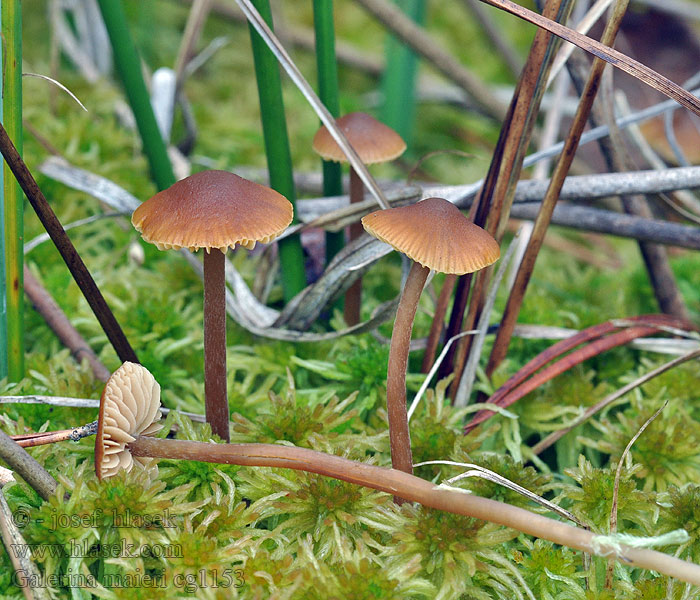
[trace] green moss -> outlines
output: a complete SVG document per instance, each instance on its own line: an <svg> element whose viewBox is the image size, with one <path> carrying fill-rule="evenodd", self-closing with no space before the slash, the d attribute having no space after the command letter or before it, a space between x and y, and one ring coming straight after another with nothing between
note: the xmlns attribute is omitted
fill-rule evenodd
<svg viewBox="0 0 700 600"><path fill-rule="evenodd" d="M268 527L289 541L286 551L291 551L298 546L296 541L307 535L311 535L315 557L332 562L341 560L343 544L348 543L355 547L361 542L370 544L374 547L381 547L381 540L402 525L404 520L392 509L390 497L383 493L312 473L267 469L245 469L238 474L240 492L244 497L269 505L264 514L269 517Z"/></svg>
<svg viewBox="0 0 700 600"><path fill-rule="evenodd" d="M512 482L539 496L544 496L550 487L551 475L540 473L530 466L525 466L508 455L503 455L493 452L480 452L473 455L471 462L479 466L494 472ZM462 488L471 490L475 494L510 504L533 508L531 500L517 492L484 478L476 476L461 480L457 485Z"/></svg>
<svg viewBox="0 0 700 600"><path fill-rule="evenodd" d="M580 456L578 468L565 469L565 473L576 481L577 486L567 485L563 487L563 496L572 502L570 510L581 521L597 532L608 533L615 485L616 466L602 469L595 468L584 458ZM629 526L647 531L651 529L653 515L650 509L654 501L651 495L637 489L634 477L641 469L638 464L630 469L623 467L619 480L617 496L617 512L618 530L623 531Z"/></svg>
<svg viewBox="0 0 700 600"><path fill-rule="evenodd" d="M682 556L697 563L700 558L700 486L693 484L689 484L680 488L671 485L665 494L659 495L658 502L662 508L659 523L659 531L664 532L682 529L688 533L689 539L682 547Z"/></svg>
<svg viewBox="0 0 700 600"><path fill-rule="evenodd" d="M286 440L298 446L310 447L326 443L338 436L336 430L356 417L357 411L353 410L347 411L347 407L352 404L355 394L340 402L336 396L326 402L322 402L312 406L303 401L298 401L295 391L292 387L283 397L270 393L268 407L259 412L255 422L251 421L240 415L234 415L233 420L231 442L266 442L271 443L280 440Z"/></svg>
<svg viewBox="0 0 700 600"><path fill-rule="evenodd" d="M514 585L509 575L491 562L493 555L491 549L514 537L516 533L498 526L468 517L457 515L419 506L403 504L401 512L409 522L394 535L388 553L390 557L389 564L405 562L416 556L420 558L421 569L420 574L430 581L437 589L436 598L459 597L463 594L477 598L489 598L488 588L498 588L496 580L503 578Z"/></svg>
<svg viewBox="0 0 700 600"><path fill-rule="evenodd" d="M566 548L556 547L551 543L539 539L532 542L528 540L523 540L526 547L523 553L514 549L513 556L514 560L522 565L525 579L529 588L537 599L548 600L569 595L572 599L581 600L585 599L585 585L582 580L584 574L580 572L578 559L574 552Z"/></svg>
<svg viewBox="0 0 700 600"><path fill-rule="evenodd" d="M413 463L449 459L463 462L468 454L478 448L483 438L477 432L466 437L461 429L466 410L454 409L445 395L447 387L452 379L448 378L439 382L434 389L427 389L410 423ZM422 477L432 479L438 476L445 478L457 474L460 470L446 465L424 465L416 469L416 474Z"/></svg>
<svg viewBox="0 0 700 600"><path fill-rule="evenodd" d="M641 467L635 475L644 480L643 486L645 490L664 490L671 484L679 486L687 482L695 481L700 464L700 423L690 418L687 410L681 403L672 400L636 441L631 451L632 457ZM594 440L587 438L584 443L600 451L611 455L611 460L618 460L627 444L654 412L635 402L635 406L617 414L615 421L605 418L600 421L594 421L594 425L602 434L600 439Z"/></svg>

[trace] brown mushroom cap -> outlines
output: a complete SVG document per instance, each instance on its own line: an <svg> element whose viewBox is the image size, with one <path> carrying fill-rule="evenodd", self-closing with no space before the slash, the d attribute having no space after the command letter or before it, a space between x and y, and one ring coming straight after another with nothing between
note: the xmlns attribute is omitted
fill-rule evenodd
<svg viewBox="0 0 700 600"><path fill-rule="evenodd" d="M180 181L141 204L132 214L132 223L146 241L155 244L160 250L186 248L192 250L218 248L223 252L239 244L252 249L257 241L265 243L274 239L291 223L293 215L292 205L284 196L267 187L247 180L229 172L213 170L197 173Z"/></svg>
<svg viewBox="0 0 700 600"><path fill-rule="evenodd" d="M126 361L108 380L101 398L95 449L95 468L99 479L115 475L122 469L130 471L135 464L145 468L154 460L149 458L133 457L126 446L139 435L152 435L163 427L158 422L161 417L160 409L160 386L150 372L141 365Z"/></svg>
<svg viewBox="0 0 700 600"><path fill-rule="evenodd" d="M479 270L495 262L500 257L500 250L496 241L490 234L467 219L456 206L443 198L430 198L408 206L376 211L365 216L361 221L367 232L401 252L416 262L435 271L451 274L464 274Z"/></svg>
<svg viewBox="0 0 700 600"><path fill-rule="evenodd" d="M406 145L402 138L392 129L365 113L356 112L348 114L336 120L337 125L343 132L353 148L365 164L370 164L393 160L402 154L406 150ZM315 134L312 145L314 150L325 160L340 162L347 162L347 158L331 135L327 127L323 126Z"/></svg>

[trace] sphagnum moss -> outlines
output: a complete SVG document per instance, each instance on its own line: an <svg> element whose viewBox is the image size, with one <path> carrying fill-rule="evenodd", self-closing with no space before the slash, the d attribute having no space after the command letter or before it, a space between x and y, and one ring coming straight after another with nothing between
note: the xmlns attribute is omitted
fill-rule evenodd
<svg viewBox="0 0 700 600"><path fill-rule="evenodd" d="M550 542L539 540L532 541L525 538L518 539L523 545L524 549L512 549L512 559L519 564L528 587L538 600L552 600L563 597L568 596L573 600L585 600L585 583L582 579L586 576L580 570L580 560L570 548L556 547Z"/></svg>
<svg viewBox="0 0 700 600"><path fill-rule="evenodd" d="M662 508L658 525L660 532L672 531L678 529L684 529L689 535L689 540L680 548L680 555L694 562L700 561L700 484L688 484L682 487L670 486L666 492L657 496L657 502Z"/></svg>
<svg viewBox="0 0 700 600"><path fill-rule="evenodd" d="M346 409L354 402L354 394L342 401L335 397L326 402L321 402L313 406L304 402L299 402L293 387L289 387L284 395L270 393L268 407L258 413L258 417L254 422L240 415L234 415L233 421L231 441L236 443L257 442L268 442L273 443L279 440L285 440L302 447L311 447L325 438L335 438L339 435L334 431L355 418L358 411Z"/></svg>
<svg viewBox="0 0 700 600"><path fill-rule="evenodd" d="M239 467L231 465L219 465L193 461L171 460L159 461L158 467L162 480L167 482L168 488L180 487L187 490L183 497L188 501L201 501L213 498L217 503L226 502L229 506L233 506L236 496L236 485L233 479ZM164 430L169 431L172 426L176 426L177 432L174 438L179 439L214 443L210 426L204 423L196 428L188 417L175 412L170 412L164 424Z"/></svg>
<svg viewBox="0 0 700 600"><path fill-rule="evenodd" d="M420 575L427 578L435 587L437 591L435 598L455 598L464 594L478 598L490 598L486 592L473 582L478 571L486 575L502 569L489 561L487 557L491 550L516 536L516 532L474 518L451 514L421 506L402 505L401 511L408 523L393 535L392 542L387 550L388 564L394 564L409 560L416 555L420 557L421 565Z"/></svg>
<svg viewBox="0 0 700 600"><path fill-rule="evenodd" d="M630 451L634 461L642 466L636 473L636 477L643 480L642 488L646 491L663 491L670 485L680 486L686 483L697 481L700 470L700 423L691 418L688 410L677 400L671 399L668 404L637 440ZM586 438L582 439L584 444L611 456L612 461L618 461L628 443L646 421L663 402L660 398L641 402L633 401L632 406L610 418L606 418L591 422L601 434L598 439Z"/></svg>
<svg viewBox="0 0 700 600"><path fill-rule="evenodd" d="M510 455L501 455L495 452L473 452L472 460L465 456L457 456L454 460L461 462L471 462L496 473L510 481L540 496L544 496L550 489L551 475L538 472L531 466L524 466L522 462L515 461ZM459 487L470 490L477 495L517 506L525 506L532 510L537 510L530 499L511 489L482 477L470 477L455 483Z"/></svg>
<svg viewBox="0 0 700 600"><path fill-rule="evenodd" d="M594 531L608 534L616 471L616 465L604 468L595 468L581 455L577 468L566 469L565 473L575 480L578 485L563 485L561 495L561 503L565 499L571 502L570 511ZM640 466L636 465L631 468L623 468L619 482L617 501L618 527L621 531L626 526L633 526L640 536L653 531L653 495L637 489L635 475L640 471Z"/></svg>
<svg viewBox="0 0 700 600"><path fill-rule="evenodd" d="M466 453L477 449L479 444L474 441L477 435L464 436L462 429L462 425L467 409L454 409L445 396L446 389L450 382L451 378L440 381L434 389L427 389L409 424L411 433L412 449L415 463L446 458L461 450ZM423 477L427 475L432 478L439 474L448 473L453 476L454 468L443 465L425 465L416 468L419 475Z"/></svg>
<svg viewBox="0 0 700 600"><path fill-rule="evenodd" d="M201 310L201 300L196 299L194 278L177 257L165 258L147 249L144 267L127 266L123 251L131 237L111 220L73 231L78 246L85 251L102 289L116 301L115 309L120 322L142 341L148 366L155 369L170 405L197 412L201 407L201 368L198 364L199 342L190 322ZM89 85L62 64L60 79L90 106L89 115L73 108L72 101L59 95L49 107L49 94L27 94L25 107L28 120L74 164L106 176L136 194L149 186L144 158L134 150L134 136L112 116L118 93L105 79ZM622 270L604 271L572 261L564 254L544 251L535 273L538 285L521 313L522 321L580 328L605 319L652 310L645 273L631 259ZM249 56L234 44L221 49L209 66L187 81L188 93L200 125L197 153L213 157L220 164L261 164L259 131L249 124L257 121L254 94L239 94L235 112L244 119L220 118L232 114L230 78L220 77L220 64L240 74L235 87L248 92L253 84ZM351 355L355 343L359 360L364 356L357 337L331 343L305 346L280 342L262 344L240 328L229 327L231 344L246 344L246 360L229 361L232 406L255 424L258 410L267 406L267 391L279 393L284 389L285 369L292 355L318 360ZM17 393L42 393L80 397L96 397L97 386L90 376L78 374L67 351L61 352L50 330L29 310L27 322L30 369L37 373L14 388ZM59 514L68 516L92 510L80 464L86 457L85 445L70 447L63 465L55 449L32 451L70 489L72 496L65 506L60 498L45 508L21 482L3 491L13 502L20 497L33 516ZM277 548L285 558L267 563L250 561L250 570L274 578L283 571L277 587L254 587L252 574L242 594L247 598L270 598L272 589L302 598L308 589L320 589L333 579L325 564L302 552L292 556L281 542ZM109 367L118 366L78 295L76 286L66 285L65 269L56 263L49 243L32 250L28 261L41 266L41 277ZM160 480L166 482L166 490L181 489L174 498L178 503L205 499L205 495L221 496L225 506L235 493L220 472L235 480L239 467L207 467L206 471L189 472L179 460L165 465L161 461ZM166 45L151 43L152 9L142 2L137 12L140 35L147 45L146 59L151 65L170 63L185 21L185 8L175 6L158 25L158 39L166 39ZM694 486L699 474L695 465L681 466L691 484L677 489L668 484L655 534L682 524L694 539ZM635 584L616 579L616 591L588 590L587 600L659 599L667 595L668 579L634 571L629 576ZM384 395L383 384L372 377L372 356L360 370L347 362L352 379L338 383L338 396L344 398L361 385L366 385L356 400L369 421L376 422L376 412L369 404ZM55 182L42 180L64 223L96 213L95 200ZM427 106L419 142L426 152L432 143L452 143L456 122L448 107ZM38 18L26 21L28 37L37 42L26 48L28 59L38 72L48 71L46 24L35 0L27 0L27 10ZM639 367L639 355L627 348L588 363L596 372L596 381L609 381ZM68 411L40 407L4 408L0 409L15 421L22 415L27 426L37 429L50 420L52 429L73 426ZM695 375L688 365L670 375L654 390L651 383L642 393L652 399L666 386L665 396L692 403ZM339 5L339 38L352 37L360 45L380 38L359 11ZM698 305L698 256L689 253L675 260L674 269L692 309ZM529 427L541 434L553 409L569 401L567 385L561 387L564 397L553 395L533 413L522 413ZM294 130L309 145L315 117L303 107L303 98L290 96ZM165 591L134 588L114 591L118 597L172 598L185 592L170 586ZM377 282L364 310L387 298L386 267L379 267L366 278ZM534 347L542 347L549 342L517 341L511 356L513 369L532 356ZM326 395L335 383L320 391L317 379L299 378L300 398L316 400ZM19 598L19 590L10 584L11 566L4 551L0 572L0 592ZM30 164L39 164L46 152L34 138L27 136L25 148ZM227 32L231 25L218 18L208 21L204 42ZM462 163L449 162L449 168L432 163L457 184L465 181ZM539 566L548 561L554 575L569 576L569 570L543 550ZM454 8L438 16L453 34L465 24L455 17ZM572 434L558 443L576 451L559 454L574 458L559 465L575 465L579 448ZM614 449L619 454L634 433L636 422L615 439ZM588 426L585 434L593 440L621 428L612 411L609 430L598 433ZM450 443L433 442L437 427L426 432L426 448L442 452ZM512 598L516 594L484 585L481 597ZM625 414L631 421L655 411L656 406L636 407ZM669 597L678 600L698 594L677 583ZM249 261L235 263L246 279L252 281L256 263ZM520 569L537 598L539 591L530 577L535 564L523 563ZM556 599L569 599L576 588L560 580ZM26 223L26 238L42 233L38 223L29 214ZM199 510L198 519L222 511L220 502ZM317 164L310 151L298 157L301 169ZM164 303L162 289L176 289L177 299ZM175 342L188 340L178 353L164 354ZM196 589L197 598L215 597L213 589ZM697 423L697 409L687 406L688 420ZM657 507L652 504L640 509L651 519ZM369 82L353 74L351 83L369 87ZM522 48L529 46L531 32L522 31ZM458 50L462 58L474 50L464 43ZM627 260L630 244L615 244ZM577 391L575 375L569 390L585 393L585 380ZM494 435L485 435L485 447L494 449ZM355 102L356 90L347 89L345 101ZM412 583L420 578L408 569L403 575ZM226 535L214 527L214 520L207 531L215 536ZM305 587L297 584L296 574L303 572ZM426 451L426 458L447 458L441 455ZM683 552L696 553L694 540ZM369 571L347 569L356 577ZM236 589L227 589L226 597L236 597ZM69 589L59 589L58 596L68 596ZM581 575L583 566L575 562L576 574ZM196 482L188 488L186 484L190 474ZM271 296L273 302L280 296L276 287ZM638 470L639 487L646 485ZM604 510L596 518L604 523ZM632 448L635 462L642 461ZM195 530L203 521L192 521ZM368 555L358 552L360 562ZM383 464L387 457L376 457Z"/></svg>
<svg viewBox="0 0 700 600"><path fill-rule="evenodd" d="M376 548L380 547L390 534L402 527L404 520L391 506L387 495L342 481L332 479L311 473L264 469L247 469L239 474L239 490L244 497L271 504L265 512L265 517L273 517L267 522L270 528L287 539L295 540L308 533L312 536L314 553L318 559L336 563L341 557L341 542L353 546L360 543L366 543ZM297 547L293 540L287 548L291 552Z"/></svg>

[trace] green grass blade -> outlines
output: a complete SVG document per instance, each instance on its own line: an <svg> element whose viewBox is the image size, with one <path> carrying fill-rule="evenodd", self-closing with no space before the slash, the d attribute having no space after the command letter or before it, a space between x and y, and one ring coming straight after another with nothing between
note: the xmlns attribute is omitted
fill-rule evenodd
<svg viewBox="0 0 700 600"><path fill-rule="evenodd" d="M384 101L381 109L380 120L395 130L404 140L410 146L415 118L416 99L415 94L415 85L418 63L418 58L410 48L403 44L395 36L388 36L385 51L386 63L382 83ZM397 0L396 3L408 17L421 26L425 22L426 0Z"/></svg>
<svg viewBox="0 0 700 600"><path fill-rule="evenodd" d="M319 97L333 116L337 118L340 114L338 80L335 50L335 37L332 0L313 0L313 6ZM322 161L323 179L323 190L324 196L336 196L342 194L342 176L340 162ZM325 255L327 263L344 247L344 231L325 233Z"/></svg>
<svg viewBox="0 0 700 600"><path fill-rule="evenodd" d="M176 181L169 158L150 103L150 98L142 76L140 59L128 27L121 0L98 0L100 8L108 33L113 51L115 64L134 115L142 141L144 151L149 162L152 177L159 190L165 189Z"/></svg>
<svg viewBox="0 0 700 600"><path fill-rule="evenodd" d="M0 260L0 379L8 376L8 347L7 324L7 288L5 275L6 271L5 266L5 259ZM5 248L5 238L4 195L0 195L0 201L2 205L0 208L0 252L3 257L6 257ZM4 169L0 169L0 189L3 189L4 173ZM0 123L3 117L2 108L3 103L0 96ZM0 44L0 62L2 59L2 49Z"/></svg>
<svg viewBox="0 0 700 600"><path fill-rule="evenodd" d="M24 342L23 335L24 323L23 272L23 194L5 162L3 168L5 257L6 293L7 373L11 381L19 381L24 375ZM4 51L2 81L3 109L3 122L9 134L15 141L18 151L22 152L22 37L21 33L22 25L21 4L20 0L3 0L0 16Z"/></svg>
<svg viewBox="0 0 700 600"><path fill-rule="evenodd" d="M296 197L293 177L292 164L285 117L278 63L275 57L254 28L250 25L250 31L255 67L268 168L271 187L285 196L294 206ZM279 242L281 270L284 299L288 301L306 286L303 254L299 236L294 234ZM267 24L272 28L272 18L269 2L265 0L254 0L253 4Z"/></svg>

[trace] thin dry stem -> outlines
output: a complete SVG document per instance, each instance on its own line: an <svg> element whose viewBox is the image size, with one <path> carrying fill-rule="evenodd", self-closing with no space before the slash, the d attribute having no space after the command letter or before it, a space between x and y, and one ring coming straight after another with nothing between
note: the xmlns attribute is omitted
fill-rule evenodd
<svg viewBox="0 0 700 600"><path fill-rule="evenodd" d="M531 138L542 97L544 93L554 52L559 45L559 41L543 30L537 30L524 68L511 101L487 175L480 190L478 200L471 212L474 222L493 234L499 244L509 217L517 181L520 176L524 157ZM476 274L469 309L465 320L466 299L472 279L471 275L462 276L458 286L462 294L455 303L446 335L452 338L458 331L473 329L479 314L479 308L483 303L484 284L489 272L487 268ZM446 370L454 367L455 379L451 387L450 395L454 399L471 344L471 337L462 340L455 350L455 358L449 353L443 366ZM569 0L548 0L542 13L549 18L565 19L574 3Z"/></svg>
<svg viewBox="0 0 700 600"><path fill-rule="evenodd" d="M660 92L696 114L700 115L700 99L694 96L677 84L650 68L618 51L608 47L604 44L588 37L584 36L573 30L521 6L510 0L480 0L485 3L505 11L542 28L588 52L598 58L602 59Z"/></svg>
<svg viewBox="0 0 700 600"><path fill-rule="evenodd" d="M421 371L423 373L428 373L432 367L436 352L444 327L444 321L448 306L458 277L452 273L445 276L443 284L436 306L434 315L426 345Z"/></svg>
<svg viewBox="0 0 700 600"><path fill-rule="evenodd" d="M0 126L0 149L9 167L46 230L48 232L76 282L80 288L121 361L139 362L135 353L80 256L70 240L27 166L22 159L4 127Z"/></svg>
<svg viewBox="0 0 700 600"><path fill-rule="evenodd" d="M564 149L557 163L546 194L535 221L528 245L519 267L486 368L486 374L490 376L505 357L507 352L512 334L539 251L541 247L563 184L571 166L600 84L606 63L600 59L595 59L572 125L567 136ZM602 40L607 45L611 45L616 37L627 2L622 2L623 10L617 10L614 18L608 22Z"/></svg>
<svg viewBox="0 0 700 600"><path fill-rule="evenodd" d="M0 431L0 459L4 460L8 466L24 479L45 501L55 492L57 486L57 482L38 462L14 441L8 436L4 432Z"/></svg>
<svg viewBox="0 0 700 600"><path fill-rule="evenodd" d="M619 487L622 469L624 463L633 445L646 429L656 418L668 404L667 399L640 428L628 443L620 457L616 470L615 475L609 523L609 531L612 535L617 532ZM613 584L614 566L613 560L609 559L606 571L606 588L611 589Z"/></svg>
<svg viewBox="0 0 700 600"><path fill-rule="evenodd" d="M87 360L95 377L101 381L106 382L110 376L110 372L71 323L63 311L50 294L33 275L25 264L24 271L24 290L36 311L41 315L63 344L70 349L73 356L80 363L83 358Z"/></svg>
<svg viewBox="0 0 700 600"><path fill-rule="evenodd" d="M553 432L534 446L531 451L535 454L539 454L560 439L570 431L582 424L594 415L602 410L626 394L630 391L672 368L687 361L700 357L700 350L696 350L672 360L649 372L617 390L586 410L583 414L578 417L567 426L557 431Z"/></svg>
<svg viewBox="0 0 700 600"><path fill-rule="evenodd" d="M506 113L506 109L481 80L457 61L427 34L424 29L417 25L392 3L385 0L358 0L359 3L399 39L434 66L438 70L460 87L473 99L484 113L498 120L503 119Z"/></svg>

